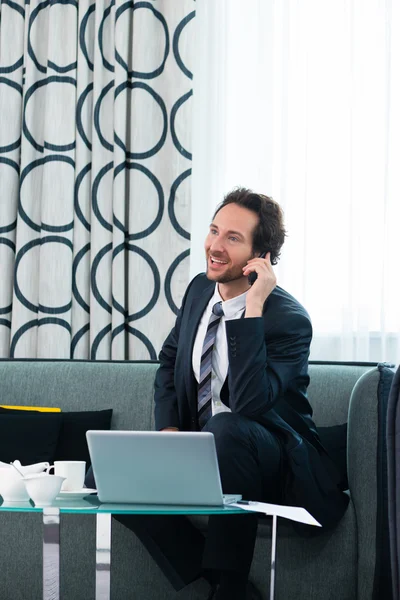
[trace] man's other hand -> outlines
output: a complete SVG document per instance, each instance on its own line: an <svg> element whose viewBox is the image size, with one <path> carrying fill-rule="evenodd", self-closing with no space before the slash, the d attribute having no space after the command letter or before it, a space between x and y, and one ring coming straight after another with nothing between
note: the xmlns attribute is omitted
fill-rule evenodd
<svg viewBox="0 0 400 600"><path fill-rule="evenodd" d="M173 432L179 431L179 429L175 427L169 427L165 428L161 430L162 432L167 431L175 431Z"/></svg>

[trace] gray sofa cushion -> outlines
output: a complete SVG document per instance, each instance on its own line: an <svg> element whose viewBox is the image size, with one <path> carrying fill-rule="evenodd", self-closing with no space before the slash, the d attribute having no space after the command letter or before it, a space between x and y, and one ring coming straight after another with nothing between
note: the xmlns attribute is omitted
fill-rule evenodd
<svg viewBox="0 0 400 600"><path fill-rule="evenodd" d="M324 426L340 425L348 421L348 417L349 403L353 388L357 380L366 372L371 369L372 365L366 364L350 364L344 365L340 363L333 363L331 364L321 363L310 364L309 372L310 376L310 384L308 390L308 395L313 411L313 417L317 427Z"/></svg>

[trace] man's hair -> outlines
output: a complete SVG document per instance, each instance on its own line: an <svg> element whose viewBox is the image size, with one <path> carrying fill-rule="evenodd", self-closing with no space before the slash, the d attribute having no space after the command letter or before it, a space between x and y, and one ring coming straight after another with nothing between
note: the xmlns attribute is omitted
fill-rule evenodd
<svg viewBox="0 0 400 600"><path fill-rule="evenodd" d="M259 217L259 221L253 232L253 240L252 244L254 253L270 252L271 265L276 265L280 256L280 251L285 239L286 233L284 226L283 212L278 203L271 198L265 195L256 193L249 189L243 188L236 188L227 194L222 202L217 208L213 217L214 219L218 212L228 204L236 204L254 212Z"/></svg>

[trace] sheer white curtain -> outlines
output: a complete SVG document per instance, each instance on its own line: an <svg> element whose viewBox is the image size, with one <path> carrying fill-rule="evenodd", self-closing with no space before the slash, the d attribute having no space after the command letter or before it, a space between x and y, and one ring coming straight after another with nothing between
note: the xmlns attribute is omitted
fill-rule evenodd
<svg viewBox="0 0 400 600"><path fill-rule="evenodd" d="M243 185L273 196L284 207L288 236L277 271L279 284L301 301L310 313L315 328L311 358L317 360L400 361L400 280L398 276L400 249L400 3L396 0L301 0L247 0L245 5L238 0L201 0L196 8L197 46L194 85L194 118L192 203L191 276L204 269L202 243L214 208L228 190L237 185Z"/></svg>

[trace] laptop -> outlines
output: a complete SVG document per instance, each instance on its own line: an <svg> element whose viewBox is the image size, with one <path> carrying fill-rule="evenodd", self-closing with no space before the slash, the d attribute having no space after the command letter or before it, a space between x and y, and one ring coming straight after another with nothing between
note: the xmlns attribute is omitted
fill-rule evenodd
<svg viewBox="0 0 400 600"><path fill-rule="evenodd" d="M221 506L241 500L241 495L223 495L213 434L209 432L102 431L101 431L89 430L86 435L99 500L103 503L114 503L202 506Z"/></svg>

